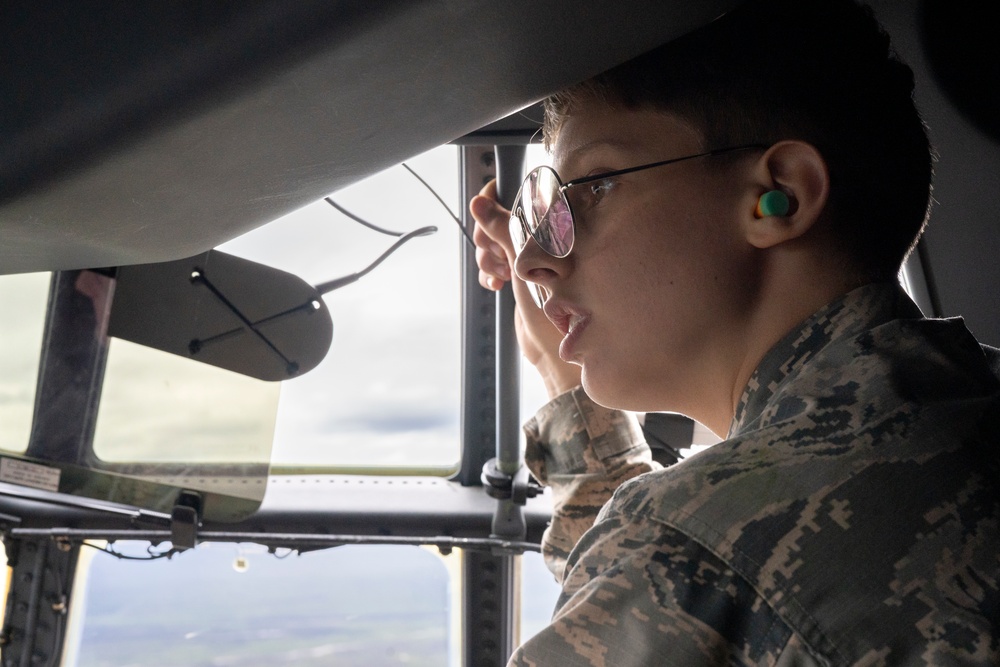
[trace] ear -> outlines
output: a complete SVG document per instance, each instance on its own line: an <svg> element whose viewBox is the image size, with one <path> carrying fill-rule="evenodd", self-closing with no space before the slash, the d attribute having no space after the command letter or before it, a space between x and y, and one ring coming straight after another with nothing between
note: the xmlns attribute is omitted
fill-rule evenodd
<svg viewBox="0 0 1000 667"><path fill-rule="evenodd" d="M754 200L746 207L745 230L747 241L757 248L764 249L801 237L812 229L824 210L829 196L830 182L828 168L824 159L817 149L807 142L796 140L785 140L774 144L758 159L753 172L753 190L748 198ZM775 190L788 197L787 212L769 210L766 205L762 215L758 207L760 197Z"/></svg>

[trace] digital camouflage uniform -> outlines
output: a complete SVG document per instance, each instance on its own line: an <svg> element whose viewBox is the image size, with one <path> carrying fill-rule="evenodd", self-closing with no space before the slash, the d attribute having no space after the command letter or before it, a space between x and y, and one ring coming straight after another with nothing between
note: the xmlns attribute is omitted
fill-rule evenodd
<svg viewBox="0 0 1000 667"><path fill-rule="evenodd" d="M633 417L596 406L579 389L557 398L527 424L529 463L538 478L551 486L557 506L543 548L551 567L562 578L563 590L552 624L517 650L510 664L526 666L753 665L1000 665L1000 514L998 461L1000 384L985 362L984 351L959 320L924 320L910 300L894 285L868 285L827 306L773 347L755 371L738 405L728 439L672 467L657 470Z"/></svg>

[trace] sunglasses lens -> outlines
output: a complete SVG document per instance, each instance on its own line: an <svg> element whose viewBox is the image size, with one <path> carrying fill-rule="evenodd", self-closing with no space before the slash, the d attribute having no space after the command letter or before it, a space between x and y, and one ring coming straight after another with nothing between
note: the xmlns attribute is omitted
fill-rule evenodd
<svg viewBox="0 0 1000 667"><path fill-rule="evenodd" d="M510 235L517 253L520 253L527 241L525 229L525 224L522 220L523 211L520 206L520 198L515 200L514 210L511 215L509 221L509 229ZM543 306L546 298L544 290L540 285L530 282L526 282L528 289L534 303L540 308Z"/></svg>
<svg viewBox="0 0 1000 667"><path fill-rule="evenodd" d="M527 241L525 224L522 219L523 213L520 209L520 198L514 202L515 204L509 220L509 232L516 252L520 253Z"/></svg>
<svg viewBox="0 0 1000 667"><path fill-rule="evenodd" d="M528 232L545 252L559 258L567 256L572 249L574 238L574 231L572 215L568 203L560 189L561 184L555 171L547 167L539 167L529 173L522 187L522 198L523 222Z"/></svg>

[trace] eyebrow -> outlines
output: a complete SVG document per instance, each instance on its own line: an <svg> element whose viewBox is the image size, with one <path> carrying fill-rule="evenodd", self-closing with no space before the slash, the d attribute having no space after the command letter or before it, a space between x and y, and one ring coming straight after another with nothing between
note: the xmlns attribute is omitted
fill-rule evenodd
<svg viewBox="0 0 1000 667"><path fill-rule="evenodd" d="M565 177L563 173L571 174L579 170L575 166L589 155L600 150L611 150L621 153L635 148L636 144L614 139L602 139L598 138L573 147L563 153L561 161L563 163L557 171L561 179ZM579 178L574 178L573 180L579 180ZM556 160L553 159L553 166Z"/></svg>
<svg viewBox="0 0 1000 667"><path fill-rule="evenodd" d="M575 146L566 152L566 157L578 159L580 155L589 153L599 148L609 148L617 150L626 150L635 147L635 142L627 142L615 139L595 139L580 145Z"/></svg>

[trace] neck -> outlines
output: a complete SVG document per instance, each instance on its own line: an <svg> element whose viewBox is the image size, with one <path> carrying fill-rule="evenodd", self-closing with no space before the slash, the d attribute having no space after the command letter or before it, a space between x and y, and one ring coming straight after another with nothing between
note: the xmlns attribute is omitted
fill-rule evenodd
<svg viewBox="0 0 1000 667"><path fill-rule="evenodd" d="M764 357L781 339L820 309L842 295L859 286L856 279L839 269L833 270L813 262L785 262L784 266L766 267L763 272L757 299L748 311L744 326L733 339L732 354L713 402L714 409L706 415L705 425L723 438L727 435L738 403L750 378Z"/></svg>

